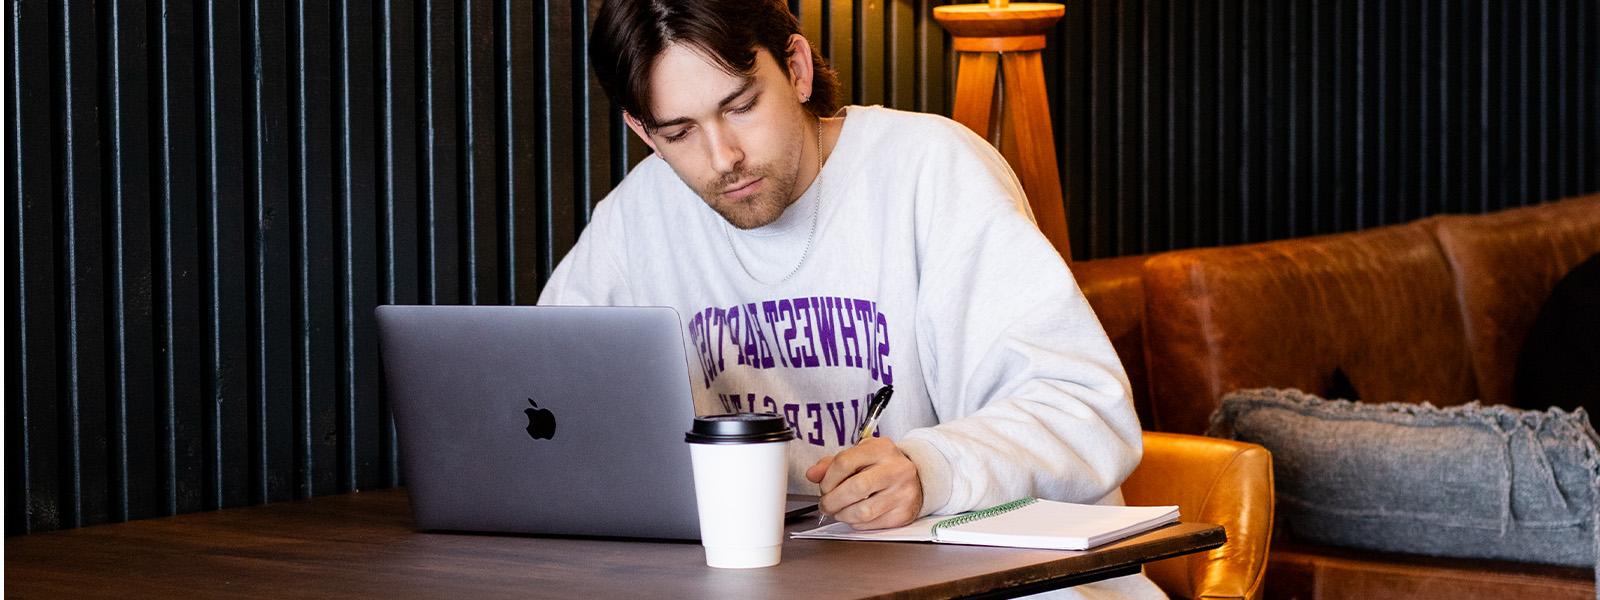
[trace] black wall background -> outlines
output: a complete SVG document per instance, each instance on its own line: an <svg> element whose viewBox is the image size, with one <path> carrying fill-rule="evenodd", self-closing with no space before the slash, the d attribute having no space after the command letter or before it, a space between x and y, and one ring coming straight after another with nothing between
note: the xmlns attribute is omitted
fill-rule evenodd
<svg viewBox="0 0 1600 600"><path fill-rule="evenodd" d="M591 6L554 0L234 1L9 0L6 4L6 533L14 534L396 485L396 442L380 383L371 308L378 303L530 303L603 194L643 155L591 80L583 52ZM1467 1L1088 0L1071 2L1045 56L1076 258L1084 259L1351 230L1441 213L1487 211L1600 189L1600 13L1594 0ZM853 102L948 114L953 61L927 0L790 0L808 34L834 60Z"/></svg>

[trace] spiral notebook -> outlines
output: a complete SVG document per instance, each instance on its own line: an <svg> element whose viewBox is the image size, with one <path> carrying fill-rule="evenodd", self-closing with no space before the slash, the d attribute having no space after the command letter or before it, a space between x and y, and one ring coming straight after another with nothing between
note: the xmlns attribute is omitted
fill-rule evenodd
<svg viewBox="0 0 1600 600"><path fill-rule="evenodd" d="M834 522L815 529L792 533L793 538L874 541L906 541L1067 550L1084 550L1178 521L1180 512L1177 506L1115 506L1066 503L1027 497L983 510L952 516L929 516L898 528L858 532L846 523Z"/></svg>

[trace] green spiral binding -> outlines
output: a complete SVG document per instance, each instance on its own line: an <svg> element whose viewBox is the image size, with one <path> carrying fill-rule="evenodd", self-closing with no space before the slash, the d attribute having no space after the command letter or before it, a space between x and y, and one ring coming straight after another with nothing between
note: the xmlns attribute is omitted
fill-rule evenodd
<svg viewBox="0 0 1600 600"><path fill-rule="evenodd" d="M934 524L933 529L935 536L940 528L959 526L971 522L1000 515L1026 506L1035 503L1038 499L1031 497L1025 497L1020 499L982 510L966 513L942 520Z"/></svg>

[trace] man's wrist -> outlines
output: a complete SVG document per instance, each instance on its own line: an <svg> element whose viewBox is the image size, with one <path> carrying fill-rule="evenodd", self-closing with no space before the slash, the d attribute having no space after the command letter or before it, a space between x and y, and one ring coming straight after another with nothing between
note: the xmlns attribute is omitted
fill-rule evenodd
<svg viewBox="0 0 1600 600"><path fill-rule="evenodd" d="M922 490L923 501L918 513L918 517L935 513L947 504L951 491L951 475L948 461L934 445L924 440L916 438L906 438L897 443L899 450L909 458L916 467Z"/></svg>

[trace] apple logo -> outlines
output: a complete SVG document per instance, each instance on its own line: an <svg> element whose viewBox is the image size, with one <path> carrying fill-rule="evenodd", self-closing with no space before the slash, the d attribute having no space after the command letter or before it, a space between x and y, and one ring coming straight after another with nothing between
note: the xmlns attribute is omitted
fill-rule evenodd
<svg viewBox="0 0 1600 600"><path fill-rule="evenodd" d="M523 409L529 420L526 430L533 439L552 439L556 429L556 421L552 411L538 407L532 399L527 398L533 408Z"/></svg>

